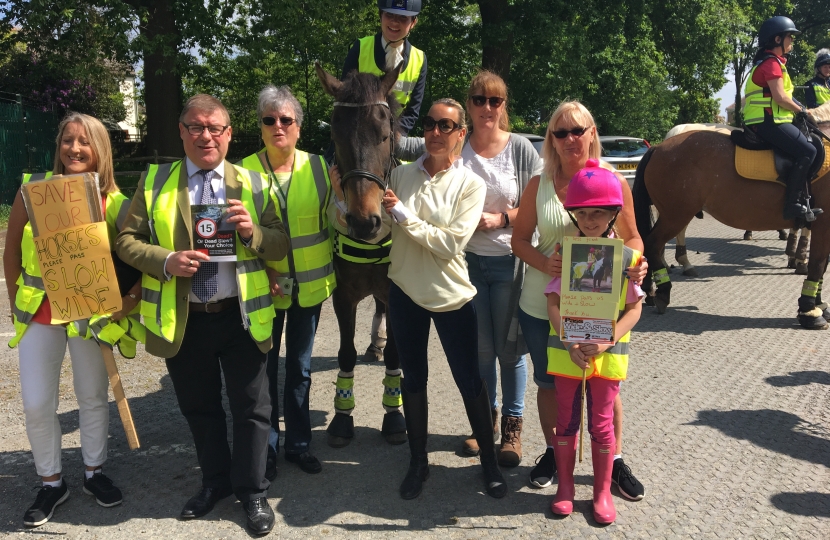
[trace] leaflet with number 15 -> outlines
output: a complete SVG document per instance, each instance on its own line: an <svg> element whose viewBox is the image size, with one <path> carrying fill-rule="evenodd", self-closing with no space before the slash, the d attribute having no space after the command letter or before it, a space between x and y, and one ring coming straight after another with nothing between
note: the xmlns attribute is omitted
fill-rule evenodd
<svg viewBox="0 0 830 540"><path fill-rule="evenodd" d="M194 250L207 254L212 262L227 262L236 261L236 248L237 236L234 223L227 223L229 204L191 205L191 213L194 222L193 233L193 242Z"/></svg>
<svg viewBox="0 0 830 540"><path fill-rule="evenodd" d="M561 327L559 331L562 341L613 344L622 284L622 267L623 241L618 239L575 237L565 237L563 241L562 282L560 299Z"/></svg>

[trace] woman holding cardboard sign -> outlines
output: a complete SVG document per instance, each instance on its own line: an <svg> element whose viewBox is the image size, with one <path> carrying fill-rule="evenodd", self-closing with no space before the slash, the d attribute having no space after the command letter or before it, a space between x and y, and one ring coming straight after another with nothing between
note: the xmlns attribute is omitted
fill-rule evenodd
<svg viewBox="0 0 830 540"><path fill-rule="evenodd" d="M550 325L548 319L544 290L551 277L561 276L561 257L556 251L564 236L576 236L577 230L563 206L570 180L574 174L585 166L589 158L599 159L601 149L597 128L592 116L585 106L575 100L560 104L551 117L543 146L544 173L531 179L524 193L513 231L512 246L515 254L529 265L526 275L519 306L519 320L533 364L534 380L538 386L537 397L540 421L548 447L529 476L531 484L541 488L551 485L556 469L552 440L555 433L557 406L553 376L547 374L547 357L546 350ZM614 422L617 445L614 466L614 480L626 498L637 500L643 498L644 488L624 463L621 456L622 406L618 397L614 409ZM633 211L631 191L624 179L618 175L623 195L626 202L616 224L622 238L628 247L639 250L644 248L636 227ZM629 275L634 281L641 282L648 265L642 261L639 266L629 269ZM531 243L537 225L540 234L538 245Z"/></svg>
<svg viewBox="0 0 830 540"><path fill-rule="evenodd" d="M74 388L78 400L81 447L84 464L83 491L95 497L99 505L109 507L122 503L121 491L101 471L106 459L109 415L108 396L109 380L100 348L96 341L77 336L74 325L51 324L52 314L41 277L30 223L21 192L17 193L10 216L3 262L16 336L8 343L12 347L19 346L21 388L27 431L36 468L44 483L34 503L24 514L24 525L31 527L42 525L50 519L56 506L64 502L70 494L62 476L61 457L61 433L57 412L61 365L68 345L72 365ZM111 148L106 128L97 119L73 112L60 123L53 173L60 174L98 173L111 247L130 202L119 190L114 180ZM122 310L112 317L121 318L138 305L141 281L137 281L122 299ZM52 172L39 175L24 174L23 183L49 178Z"/></svg>

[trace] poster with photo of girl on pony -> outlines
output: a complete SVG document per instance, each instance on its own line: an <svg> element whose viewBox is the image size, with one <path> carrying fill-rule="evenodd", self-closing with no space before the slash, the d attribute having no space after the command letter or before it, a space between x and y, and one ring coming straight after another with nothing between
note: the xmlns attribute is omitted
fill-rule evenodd
<svg viewBox="0 0 830 540"><path fill-rule="evenodd" d="M557 331L563 341L612 344L619 305L622 283L622 265L623 243L622 239L574 237L565 237L563 241L562 256L562 287L560 301L560 308L562 319L562 327Z"/></svg>

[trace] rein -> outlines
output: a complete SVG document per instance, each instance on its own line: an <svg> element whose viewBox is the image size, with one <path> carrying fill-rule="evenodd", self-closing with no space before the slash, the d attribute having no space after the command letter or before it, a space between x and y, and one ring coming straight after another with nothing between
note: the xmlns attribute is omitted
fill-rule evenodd
<svg viewBox="0 0 830 540"><path fill-rule="evenodd" d="M347 181L354 178L362 178L367 179L375 183L385 192L388 186L390 174L394 166L395 159L394 152L394 118L389 107L388 102L379 100L372 102L358 103L334 102L334 107L342 107L357 108L375 106L382 106L390 110L390 153L388 165L383 177L379 176L373 172L361 169L353 169L345 172L341 178L341 187L345 188Z"/></svg>

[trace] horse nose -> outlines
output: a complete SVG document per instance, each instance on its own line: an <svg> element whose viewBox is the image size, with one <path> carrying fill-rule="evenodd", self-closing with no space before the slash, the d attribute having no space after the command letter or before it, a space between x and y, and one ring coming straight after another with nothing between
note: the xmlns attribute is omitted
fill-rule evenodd
<svg viewBox="0 0 830 540"><path fill-rule="evenodd" d="M372 230L372 234L375 234L380 230L382 222L380 215L373 215L371 219L372 219L373 226Z"/></svg>

